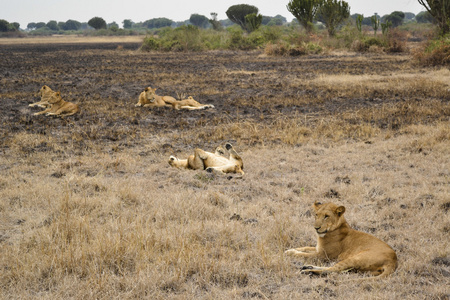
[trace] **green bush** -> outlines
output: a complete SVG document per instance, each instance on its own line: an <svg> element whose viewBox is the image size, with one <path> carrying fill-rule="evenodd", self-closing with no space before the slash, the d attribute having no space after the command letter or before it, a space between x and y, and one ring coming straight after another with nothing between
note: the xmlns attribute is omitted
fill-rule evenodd
<svg viewBox="0 0 450 300"><path fill-rule="evenodd" d="M429 41L423 48L419 49L414 53L414 57L415 61L422 65L429 66L436 66L443 65L450 66L450 34L441 38Z"/></svg>

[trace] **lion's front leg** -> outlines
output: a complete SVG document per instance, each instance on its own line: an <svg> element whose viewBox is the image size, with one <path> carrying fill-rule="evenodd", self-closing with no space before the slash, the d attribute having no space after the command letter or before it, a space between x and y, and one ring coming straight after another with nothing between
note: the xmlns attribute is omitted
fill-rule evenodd
<svg viewBox="0 0 450 300"><path fill-rule="evenodd" d="M205 168L204 160L208 157L206 153L202 150L197 148L197 149L194 150L194 155L191 155L188 159L188 163L190 168L196 170L204 170Z"/></svg>
<svg viewBox="0 0 450 300"><path fill-rule="evenodd" d="M285 251L285 254L297 257L317 258L319 256L317 252L315 247L300 247L302 248L298 248L290 249Z"/></svg>
<svg viewBox="0 0 450 300"><path fill-rule="evenodd" d="M52 111L52 110L53 109L50 108L46 109L40 112L34 113L34 115L39 115L48 113Z"/></svg>

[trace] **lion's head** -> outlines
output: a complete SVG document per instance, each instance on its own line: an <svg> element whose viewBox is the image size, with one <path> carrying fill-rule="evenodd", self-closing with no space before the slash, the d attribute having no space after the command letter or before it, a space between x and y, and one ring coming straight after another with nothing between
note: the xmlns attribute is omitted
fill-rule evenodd
<svg viewBox="0 0 450 300"><path fill-rule="evenodd" d="M155 102L155 100L156 92L157 88L146 87L144 91L145 97L145 99L149 101L151 103Z"/></svg>
<svg viewBox="0 0 450 300"><path fill-rule="evenodd" d="M333 231L340 227L345 221L343 215L345 211L345 206L338 206L332 203L327 203L323 204L316 201L313 205L315 212L315 222L314 226L317 233L320 237L324 237L328 233Z"/></svg>
<svg viewBox="0 0 450 300"><path fill-rule="evenodd" d="M44 84L38 92L38 96L42 97L48 94L54 93L53 92L53 91L49 86L45 85Z"/></svg>
<svg viewBox="0 0 450 300"><path fill-rule="evenodd" d="M54 104L60 102L62 99L61 94L60 92L56 92L52 94L48 97L48 103L50 104Z"/></svg>

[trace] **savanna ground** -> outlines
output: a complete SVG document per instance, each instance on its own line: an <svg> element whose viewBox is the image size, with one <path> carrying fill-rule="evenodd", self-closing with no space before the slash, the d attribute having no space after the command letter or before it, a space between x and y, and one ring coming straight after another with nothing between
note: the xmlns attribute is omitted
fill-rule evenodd
<svg viewBox="0 0 450 300"><path fill-rule="evenodd" d="M269 57L260 52L143 53L136 50L141 43L111 43L8 44L0 46L0 283L1 299L44 299L119 299L138 298L161 299L301 299L329 298L344 299L448 299L450 295L450 221L449 217L450 151L450 71L445 68L425 68L414 65L408 54L358 54L345 52L303 57ZM304 262L283 255L287 248L315 245L311 205L315 201L334 201L345 205L347 221L355 228L375 235L393 247L399 258L398 270L389 279L360 283L352 280L364 276L352 273L311 276L299 272ZM193 171L170 168L167 162L170 155L186 157L197 147L209 150L230 141L244 159L245 178L239 179ZM157 87L160 95L191 95L200 102L215 104L214 110L194 111L135 108L139 93L147 86ZM41 109L27 106L38 100L36 93L43 84L60 91L64 99L81 105L82 113L65 119L31 115Z"/></svg>

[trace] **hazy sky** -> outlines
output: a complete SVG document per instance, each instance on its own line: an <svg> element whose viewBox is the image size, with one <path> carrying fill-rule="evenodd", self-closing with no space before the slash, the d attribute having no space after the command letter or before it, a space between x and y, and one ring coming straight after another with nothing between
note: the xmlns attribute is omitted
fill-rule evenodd
<svg viewBox="0 0 450 300"><path fill-rule="evenodd" d="M231 5L240 4L249 4L258 7L261 14L268 16L282 15L290 21L294 18L287 10L286 6L289 0L222 0L218 1L208 0L162 0L158 1L148 0L0 0L0 19L4 19L10 22L19 22L22 29L26 28L28 23L32 22L65 21L69 19L86 22L94 16L102 17L108 24L114 21L121 26L124 19L130 19L135 22L139 22L154 18L164 17L177 21L183 21L189 19L190 15L194 13L204 15L209 18L211 12L218 12L218 19L226 19L226 11ZM347 0L350 6L351 14L361 13L365 16L372 16L376 11L380 16L396 11L411 12L416 14L425 9L416 0Z"/></svg>

